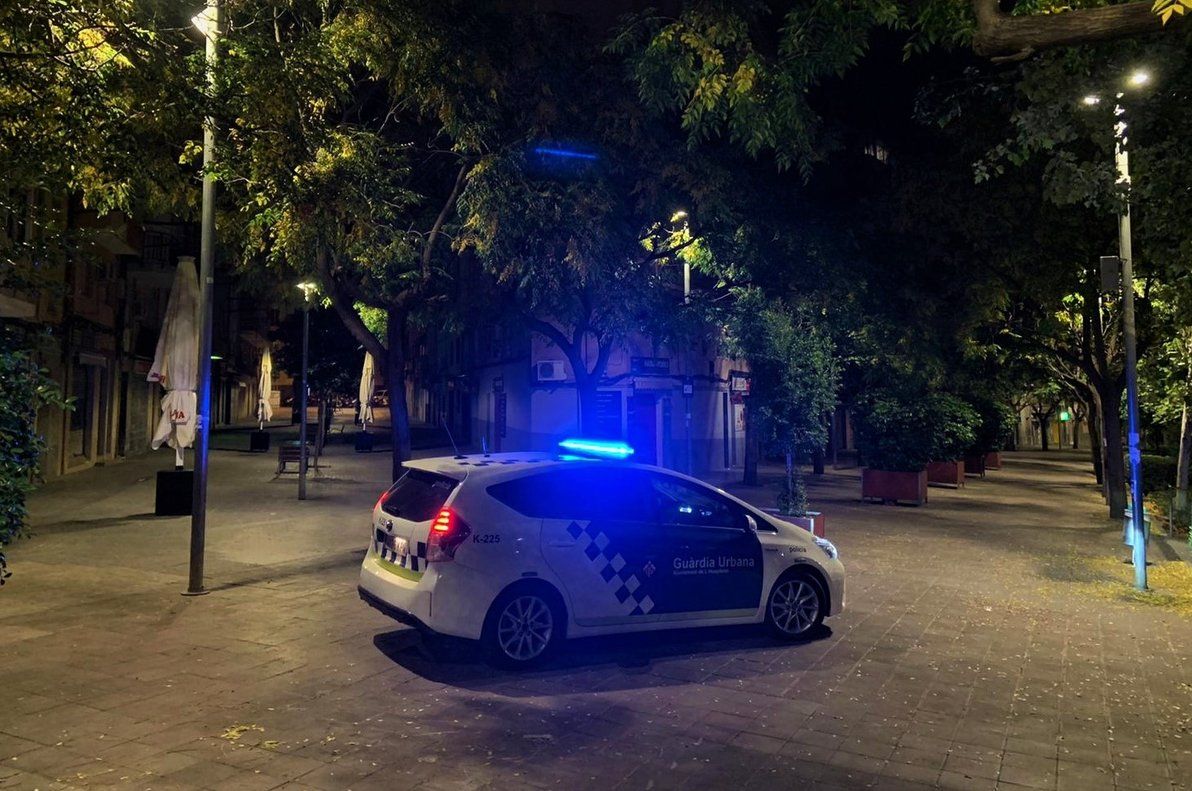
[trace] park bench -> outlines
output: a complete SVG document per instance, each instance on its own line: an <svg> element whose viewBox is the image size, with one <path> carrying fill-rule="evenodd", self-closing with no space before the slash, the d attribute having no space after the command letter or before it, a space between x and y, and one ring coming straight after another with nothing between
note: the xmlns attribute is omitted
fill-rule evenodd
<svg viewBox="0 0 1192 791"><path fill-rule="evenodd" d="M280 443L278 447L278 463L275 477L286 472L286 467L291 464L298 468L301 463L301 445L295 441ZM314 450L308 442L307 459L308 469L314 454ZM295 469L295 473L300 472L300 469Z"/></svg>

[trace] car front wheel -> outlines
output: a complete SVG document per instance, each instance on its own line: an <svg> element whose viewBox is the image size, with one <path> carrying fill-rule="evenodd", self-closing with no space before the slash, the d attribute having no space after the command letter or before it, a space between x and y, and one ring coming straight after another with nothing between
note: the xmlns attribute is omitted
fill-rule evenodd
<svg viewBox="0 0 1192 791"><path fill-rule="evenodd" d="M826 614L827 601L822 586L808 572L794 571L787 573L775 583L768 600L766 612L766 622L772 633L782 640L794 641L806 638L821 624Z"/></svg>

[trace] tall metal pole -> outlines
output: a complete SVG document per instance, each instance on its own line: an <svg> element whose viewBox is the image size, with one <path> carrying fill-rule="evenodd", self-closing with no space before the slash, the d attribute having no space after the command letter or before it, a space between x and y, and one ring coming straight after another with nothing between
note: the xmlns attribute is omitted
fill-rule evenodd
<svg viewBox="0 0 1192 791"><path fill-rule="evenodd" d="M195 466L193 482L189 575L187 595L200 595L206 593L203 582L204 578L205 534L210 425L211 421L211 372L214 259L215 231L215 184L213 172L215 161L215 119L209 114L204 121L204 136L199 285L201 326L199 350L199 371L197 401ZM217 43L222 27L222 0L207 0L205 19L206 67L209 88L214 92L216 79Z"/></svg>
<svg viewBox="0 0 1192 791"><path fill-rule="evenodd" d="M299 464L299 483L298 500L305 500L307 493L306 481L307 473L307 419L308 397L308 364L309 342L309 292L306 292L303 310L302 366L300 399L299 436L300 455Z"/></svg>
<svg viewBox="0 0 1192 791"><path fill-rule="evenodd" d="M1135 585L1138 590L1147 589L1145 512L1143 493L1139 425L1137 365L1130 201L1130 184L1127 124L1121 93L1115 108L1115 160L1118 176L1117 182L1126 200L1119 216L1119 243L1122 272L1123 320L1128 417L1128 446L1132 503L1132 557L1135 573Z"/></svg>

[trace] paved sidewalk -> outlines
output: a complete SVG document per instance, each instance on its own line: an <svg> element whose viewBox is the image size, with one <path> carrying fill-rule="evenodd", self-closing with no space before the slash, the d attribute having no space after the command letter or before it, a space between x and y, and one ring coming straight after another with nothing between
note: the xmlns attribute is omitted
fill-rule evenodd
<svg viewBox="0 0 1192 791"><path fill-rule="evenodd" d="M188 520L152 518L152 474L164 457L89 472L48 487L31 503L36 536L12 548L13 578L0 594L0 785L6 788L639 788L920 788L1172 789L1192 786L1192 621L1147 606L1090 599L1077 589L1081 556L1121 555L1118 527L1107 522L1083 464L1063 454L1008 454L1007 467L956 491L933 488L925 508L862 505L856 471L835 471L809 485L849 571L848 608L816 642L778 647L756 629L733 629L578 642L549 669L520 675L490 670L464 646L430 654L413 633L360 604L355 595L356 570L367 538L368 511L386 480L387 457L333 445L322 479L311 482L311 501L296 502L294 476L272 481L275 458L217 451L213 461L208 567L211 595L184 599ZM760 503L774 494L733 488Z"/></svg>

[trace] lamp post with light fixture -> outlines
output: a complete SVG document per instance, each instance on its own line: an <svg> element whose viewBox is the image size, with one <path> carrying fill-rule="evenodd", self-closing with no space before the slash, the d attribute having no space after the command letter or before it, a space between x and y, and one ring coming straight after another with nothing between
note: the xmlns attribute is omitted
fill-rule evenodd
<svg viewBox="0 0 1192 791"><path fill-rule="evenodd" d="M212 294L215 234L215 184L213 170L215 162L215 120L210 114L205 117L203 127L203 161L199 288L200 323L199 368L196 414L196 436L190 547L189 577L186 595L200 595L207 592L204 586L205 529L211 407ZM209 89L214 91L216 79L217 41L222 29L222 0L207 0L206 9L191 20L205 37L206 72Z"/></svg>
<svg viewBox="0 0 1192 791"><path fill-rule="evenodd" d="M1130 539L1135 577L1135 587L1139 590L1147 590L1145 513L1143 490L1139 422L1137 360L1130 200L1131 180L1129 169L1128 140L1124 92L1117 92L1114 110L1115 159L1117 182L1123 199L1119 213L1119 254L1123 303L1123 323L1128 425L1128 453L1130 464L1131 512ZM1135 70L1126 80L1131 87L1140 88L1150 83L1150 74L1143 70ZM1101 101L1099 96L1088 95L1082 100L1086 106L1097 106ZM1107 409L1117 407L1106 404Z"/></svg>
<svg viewBox="0 0 1192 791"><path fill-rule="evenodd" d="M304 282L297 285L304 295L303 316L302 352L302 365L299 414L299 479L298 500L306 500L306 481L308 454L307 445L308 371L309 337L309 311L311 295L316 291L316 285L311 282Z"/></svg>
<svg viewBox="0 0 1192 791"><path fill-rule="evenodd" d="M689 475L693 474L692 406L694 387L694 379L689 373L683 380L683 388L685 411L686 463L686 471ZM691 270L690 261L683 259L683 296L685 305L690 303L691 279ZM688 214L683 208L672 213L671 224L682 223L682 227L686 231ZM690 359L687 367L690 372Z"/></svg>

